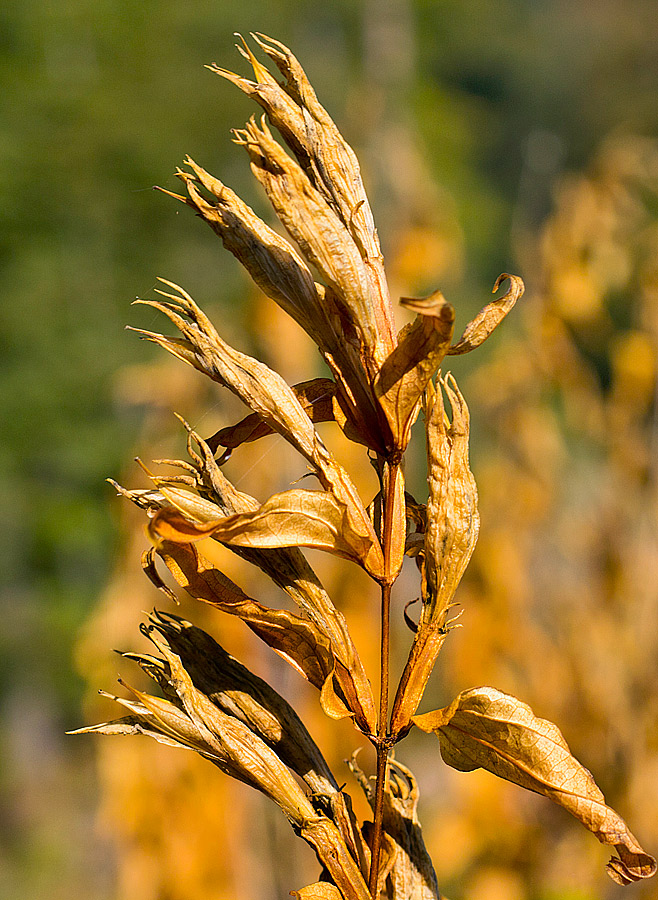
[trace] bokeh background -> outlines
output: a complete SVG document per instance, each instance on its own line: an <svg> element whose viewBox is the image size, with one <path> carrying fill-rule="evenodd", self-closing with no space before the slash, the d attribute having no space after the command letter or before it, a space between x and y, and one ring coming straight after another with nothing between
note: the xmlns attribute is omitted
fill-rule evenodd
<svg viewBox="0 0 658 900"><path fill-rule="evenodd" d="M142 483L131 457L183 456L185 443L172 408L208 434L240 413L232 403L122 328L161 324L129 301L151 293L158 274L182 284L211 313L229 340L267 360L291 381L322 374L315 352L249 284L209 230L150 186L176 187L172 172L187 153L232 186L264 215L269 213L229 132L254 111L242 94L203 68L210 61L247 71L233 47L233 32L263 31L293 46L323 101L359 154L386 253L393 294L419 296L438 287L456 304L459 326L484 304L497 274L507 270L523 275L528 294L489 345L451 366L470 404L474 427L472 459L481 494L482 536L460 593L464 628L452 634L423 708L444 705L460 690L485 682L516 694L561 726L572 748L650 852L658 850L658 584L656 359L658 344L658 25L654 0L532 0L268 0L93 0L23 0L0 11L0 257L2 272L0 647L0 900L135 900L278 900L315 877L316 867L265 802L190 756L140 740L67 737L64 731L112 712L91 698L98 687L113 688L117 671L139 680L110 650L138 647L141 611L161 602L139 572L138 557L146 545L141 522L115 498L105 476ZM443 890L453 900L609 900L622 894L602 872L608 852L561 810L481 772L464 775L441 766L436 746L414 736L399 752L421 781L421 818ZM182 612L205 626L299 706L343 781L349 776L341 761L359 742L348 726L333 728L318 715L316 698L236 626L183 603ZM232 461L231 477L259 497L298 477L300 467L271 438ZM372 637L373 598L342 566L323 559L322 574L364 644ZM398 589L396 660L402 662L407 638L400 607L418 591L410 569ZM227 570L260 598L269 589L226 557ZM407 477L423 500L423 462L418 455ZM348 465L367 470L358 448L340 448ZM656 887L628 887L625 896L653 898Z"/></svg>

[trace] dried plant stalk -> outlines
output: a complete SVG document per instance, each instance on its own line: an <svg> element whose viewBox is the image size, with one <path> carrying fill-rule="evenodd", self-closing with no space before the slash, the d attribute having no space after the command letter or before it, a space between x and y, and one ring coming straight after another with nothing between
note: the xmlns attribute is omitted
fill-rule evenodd
<svg viewBox="0 0 658 900"><path fill-rule="evenodd" d="M440 899L439 889L417 816L418 787L411 771L390 757L392 748L414 727L437 733L444 762L465 772L480 767L561 804L618 854L607 866L612 879L624 884L653 875L657 866L606 802L588 771L573 758L559 730L517 699L489 687L464 691L446 709L415 715L451 625L455 594L476 545L479 528L476 484L469 464L469 411L453 375L439 373L444 357L468 352L484 342L524 293L521 278L503 273L494 283L494 292L508 279L509 291L483 308L453 345L455 311L440 292L401 303L417 317L397 335L375 226L355 155L317 99L298 61L285 46L261 35L251 35L285 80L276 79L244 43L240 50L253 66L254 81L213 66L209 67L259 103L293 155L276 141L267 123L253 118L235 136L293 244L270 228L224 184L188 158L188 171L177 171L188 195L171 194L203 218L264 292L298 322L318 346L333 375L291 386L267 366L227 344L190 295L164 278L159 300L138 300L164 313L180 334L140 333L242 399L250 414L205 440L187 426L189 461L164 461L184 474L154 475L149 490L117 490L147 512L151 547L142 558L145 574L168 598L176 598L157 566L192 597L240 619L317 690L323 711L333 719L349 717L377 752L374 786L353 760L350 766L372 807L373 822L358 822L349 797L291 705L204 632L179 617L155 611L143 627L156 654L125 653L160 686L161 697L128 688L131 698L114 698L128 713L112 722L80 729L107 734L145 734L168 746L191 749L231 776L261 791L278 805L296 833L313 847L322 866L321 881L292 892L303 900ZM379 706L346 621L305 559L302 548L318 548L358 565L379 585L381 594ZM277 432L296 450L318 480L320 489L292 488L261 502L234 488L221 468L232 451ZM422 608L407 661L389 710L389 641L391 593L405 555L414 557L420 571ZM299 612L271 608L248 596L196 549L207 539L221 543L263 571L296 602ZM324 444L314 425L329 421L366 449L379 479L379 492L371 503L361 498L351 478ZM419 412L425 419L429 494L426 506L406 494L402 463Z"/></svg>

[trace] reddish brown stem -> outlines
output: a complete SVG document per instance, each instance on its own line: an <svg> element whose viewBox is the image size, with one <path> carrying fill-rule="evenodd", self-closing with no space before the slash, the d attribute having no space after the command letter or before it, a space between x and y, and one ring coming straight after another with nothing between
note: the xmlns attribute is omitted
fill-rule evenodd
<svg viewBox="0 0 658 900"><path fill-rule="evenodd" d="M386 580L381 583L381 642L380 665L380 696L378 726L376 740L377 764L371 849L371 864L369 876L369 890L373 900L377 900L378 879L383 831L383 816L387 758L391 743L388 726L389 694L390 618L390 605L392 580ZM390 562L394 523L393 518L395 503L396 466L391 465L384 475L384 482L382 518L382 542L386 571Z"/></svg>

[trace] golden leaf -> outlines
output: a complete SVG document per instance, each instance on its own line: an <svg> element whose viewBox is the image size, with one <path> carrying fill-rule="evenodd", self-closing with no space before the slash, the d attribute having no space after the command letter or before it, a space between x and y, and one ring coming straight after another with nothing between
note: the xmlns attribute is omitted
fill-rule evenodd
<svg viewBox="0 0 658 900"><path fill-rule="evenodd" d="M292 246L264 223L225 185L188 158L186 163L194 170L194 175L178 169L177 175L187 186L189 199L163 189L159 190L193 207L221 238L226 248L238 258L264 293L276 302L305 330L318 346L342 388L341 395L358 439L377 450L381 450L384 445L378 431L374 402L362 364L359 341L355 336L354 345L346 337L346 333L354 330L339 312L332 290L314 282L306 264ZM213 196L215 202L208 202L199 191L199 183ZM345 397L358 396L358 405L345 404Z"/></svg>
<svg viewBox="0 0 658 900"><path fill-rule="evenodd" d="M197 688L205 694L224 712L241 720L276 753L279 758L305 781L314 794L331 794L338 791L338 786L322 754L292 707L274 689L231 656L206 632L177 616L156 611L150 615L148 626L142 629L153 642L164 658L163 668L154 672L154 657L132 654L122 654L135 660L166 690L166 682L171 680L170 654L176 654Z"/></svg>
<svg viewBox="0 0 658 900"><path fill-rule="evenodd" d="M194 174L178 169L176 175L185 185L189 194L188 198L164 189L160 190L194 209L221 239L226 249L234 255L246 269L257 286L269 297L281 306L314 340L320 337L322 316L319 312L321 298L307 264L289 242L270 228L232 190L188 157L185 161ZM211 196L211 200L206 199L199 190L201 185Z"/></svg>
<svg viewBox="0 0 658 900"><path fill-rule="evenodd" d="M367 538L352 530L345 508L329 492L295 489L274 495L253 512L224 517L218 517L219 508L190 492L162 486L161 492L184 516L165 507L149 521L149 533L154 541L164 540L190 542L211 535L222 543L247 547L272 548L299 546L324 550L360 564L372 574L379 574L380 555ZM193 515L194 520L184 518Z"/></svg>
<svg viewBox="0 0 658 900"><path fill-rule="evenodd" d="M522 279L517 276L504 273L499 276L494 285L492 293L496 292L504 280L510 279L510 286L507 292L501 297L486 305L468 325L459 341L447 351L447 355L458 355L469 352L478 347L486 340L514 306L516 302L523 294L525 289Z"/></svg>
<svg viewBox="0 0 658 900"><path fill-rule="evenodd" d="M402 299L401 305L418 312L416 320L403 328L398 337L398 344L382 365L374 386L375 393L390 425L398 449L405 450L410 438L411 428L417 416L422 395L428 383L438 370L450 344L454 323L454 309L438 291L423 300Z"/></svg>
<svg viewBox="0 0 658 900"><path fill-rule="evenodd" d="M206 560L189 544L164 543L158 548L158 553L179 585L196 599L213 605L225 612L238 616L264 641L292 665L312 684L321 691L321 701L324 711L334 719L352 714L360 728L367 733L375 728L376 714L370 686L361 662L354 648L341 615L331 616L332 605L323 615L317 613L315 622L310 622L285 610L270 609L249 598L233 582ZM334 687L334 678L342 695L338 696ZM351 659L354 663L350 669L346 664Z"/></svg>
<svg viewBox="0 0 658 900"><path fill-rule="evenodd" d="M469 416L468 409L453 377L448 375L439 382L439 388L427 390L426 417L429 497L424 516L424 541L421 567L423 574L423 604L417 631L398 689L393 709L391 726L394 734L407 732L410 720L417 708L448 631L447 616L460 581L473 552L479 532L479 519L476 484L469 467L468 449L469 431ZM446 392L451 406L452 422L448 421L443 404L442 389Z"/></svg>
<svg viewBox="0 0 658 900"><path fill-rule="evenodd" d="M309 417L292 389L278 374L259 361L230 347L220 337L209 320L186 292L169 282L163 282L179 292L179 296L160 292L168 301L137 301L161 310L181 331L184 339L172 339L156 333L140 331L142 336L159 344L170 352L231 390L269 425L291 443L312 465L323 487L332 494L325 503L328 511L334 500L348 524L349 531L356 536L363 546L368 545L366 568L374 579L383 576L383 558L380 546L356 489L348 475L324 446ZM309 506L319 505L315 499Z"/></svg>
<svg viewBox="0 0 658 900"><path fill-rule="evenodd" d="M342 693L360 728L366 732L373 732L376 720L375 705L369 680L349 632L344 615L336 608L298 547L272 548L248 547L226 544L229 548L264 572L293 599L329 642L336 664L334 675ZM217 464L208 445L186 424L188 432L188 451L196 466L195 471L199 485L213 500L208 501L176 485L170 486L166 477L151 476L167 495L160 492L123 492L139 505L144 505L143 493L149 493L151 511L168 507L168 519L162 523L165 534L182 543L197 540L204 526L194 526L185 516L178 516L175 509L188 513L204 515L214 522L220 513L226 516L253 512L261 508L257 500L235 489ZM334 696L331 680L326 679L321 696L323 707L328 714L338 718L346 715L344 704ZM171 594L161 580L153 564L153 549L144 554L143 565L151 581L171 599ZM192 572L194 561L188 561Z"/></svg>
<svg viewBox="0 0 658 900"><path fill-rule="evenodd" d="M290 894L298 900L344 900L343 896L337 888L327 882L318 882L297 890L291 891Z"/></svg>
<svg viewBox="0 0 658 900"><path fill-rule="evenodd" d="M358 334L366 355L365 360L373 375L385 357L384 347L380 338L372 287L362 255L349 231L322 193L317 190L299 164L290 157L274 139L265 122L258 124L253 117L243 129L235 132L237 142L244 146L250 156L252 171L265 190L281 222L300 248L307 261L316 267L334 293L341 310ZM392 349L392 343L386 349Z"/></svg>
<svg viewBox="0 0 658 900"><path fill-rule="evenodd" d="M145 733L166 744L194 749L229 775L257 789L277 803L297 833L313 847L318 857L340 888L345 900L368 900L369 895L359 867L350 853L341 834L332 821L316 811L291 772L273 751L241 720L220 710L206 694L197 688L178 655L165 648L170 684L176 695L175 703L129 688L136 700L115 699L130 710L132 715L116 722L78 730L112 734Z"/></svg>
<svg viewBox="0 0 658 900"><path fill-rule="evenodd" d="M477 487L469 465L469 443L470 421L468 408L454 378L449 374L440 381L439 387L428 400L426 415L429 496L426 511L425 550L425 570L426 586L420 625L439 620L444 624L445 614L474 550L479 531L479 521ZM446 391L451 407L452 421L448 422L444 408L441 387Z"/></svg>
<svg viewBox="0 0 658 900"><path fill-rule="evenodd" d="M557 803L573 815L603 843L614 846L619 856L612 858L607 867L608 874L618 883L625 884L652 876L656 871L656 859L644 852L619 815L605 804L605 799L589 771L572 756L565 740L558 728L549 721L536 717L528 705L491 687L480 687L463 692L446 708L414 717L413 722L425 732L434 731L440 740L442 758L447 764L461 771L483 768L502 778L545 796Z"/></svg>
<svg viewBox="0 0 658 900"><path fill-rule="evenodd" d="M285 45L263 35L251 34L259 46L275 63L287 81L281 86L256 59L245 44L243 54L253 65L256 83L215 66L209 68L232 82L260 104L295 155L299 164L313 185L335 211L359 249L372 287L372 295L377 298L373 311L377 323L378 341L382 344L384 358L395 344L394 318L390 302L379 241L368 199L363 184L357 157L319 101L299 62Z"/></svg>
<svg viewBox="0 0 658 900"><path fill-rule="evenodd" d="M392 887L392 896L396 898L408 897L417 900L436 900L440 897L435 872L423 839L422 832L417 812L419 793L417 782L412 772L396 760L390 759L388 766L388 790L385 795L384 816L384 829L397 849L391 870L388 876Z"/></svg>
<svg viewBox="0 0 658 900"><path fill-rule="evenodd" d="M313 423L330 421L334 420L333 401L337 387L330 378L317 378L291 386L306 413ZM221 446L230 449L235 449L243 443L252 442L273 433L273 430L258 414L253 413L234 425L221 429L205 441L214 453Z"/></svg>

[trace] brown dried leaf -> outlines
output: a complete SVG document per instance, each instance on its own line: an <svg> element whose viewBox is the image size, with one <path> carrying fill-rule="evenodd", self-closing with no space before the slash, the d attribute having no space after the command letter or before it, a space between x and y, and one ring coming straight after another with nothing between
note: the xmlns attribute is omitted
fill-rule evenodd
<svg viewBox="0 0 658 900"><path fill-rule="evenodd" d="M483 768L502 778L545 796L562 806L575 817L603 843L614 846L619 856L612 858L607 867L608 875L618 883L625 884L652 876L656 871L656 859L644 852L619 815L605 804L605 799L589 771L572 756L565 740L558 728L549 721L536 717L528 705L491 687L481 687L462 692L448 707L415 717L412 721L425 732L434 731L440 740L442 758L447 764L461 771Z"/></svg>
<svg viewBox="0 0 658 900"><path fill-rule="evenodd" d="M388 767L388 789L385 795L384 816L384 829L393 842L397 851L388 877L391 884L391 895L395 898L413 898L417 900L440 900L436 876L431 859L425 845L417 812L419 793L417 782L411 771L396 760L390 759Z"/></svg>
<svg viewBox="0 0 658 900"><path fill-rule="evenodd" d="M166 542L160 545L158 552L177 583L196 599L214 606L222 611L239 617L266 643L274 649L319 690L333 672L333 663L327 642L312 624L288 611L271 609L251 599L236 585L215 567L197 553L196 548L190 545Z"/></svg>
<svg viewBox="0 0 658 900"><path fill-rule="evenodd" d="M307 886L298 890L291 891L290 894L298 900L344 900L343 896L339 890L333 885L326 882L319 882Z"/></svg>
<svg viewBox="0 0 658 900"><path fill-rule="evenodd" d="M116 700L133 712L131 717L89 729L102 733L146 733L169 745L190 747L211 761L227 774L257 789L276 802L288 819L296 832L314 848L319 858L341 890L346 900L368 900L368 893L361 873L336 826L326 817L317 813L290 771L272 750L241 720L220 710L204 692L199 691L177 655L165 647L171 687L176 691L176 704L129 688L137 701Z"/></svg>
<svg viewBox="0 0 658 900"><path fill-rule="evenodd" d="M421 300L403 298L401 304L407 308L418 312L417 319L403 328L398 337L398 344L385 361L381 368L374 386L375 393L388 421L398 449L405 450L410 438L411 428L417 416L422 395L430 380L437 372L450 344L454 323L454 309L445 299L439 290Z"/></svg>
<svg viewBox="0 0 658 900"><path fill-rule="evenodd" d="M210 563L198 554L196 548L189 544L164 543L157 550L176 581L194 598L215 606L225 612L238 616L265 642L290 663L321 692L321 701L324 711L333 718L342 718L353 713L358 726L367 733L375 727L376 715L370 687L362 665L341 622L335 623L339 632L337 639L333 637L334 628L323 628L285 610L270 609L249 598L231 581ZM350 658L355 655L355 665L349 670L341 660ZM334 686L334 678L343 697L338 695Z"/></svg>
<svg viewBox="0 0 658 900"><path fill-rule="evenodd" d="M459 341L447 351L447 355L458 355L469 352L478 347L486 340L514 306L516 302L523 294L525 289L522 279L517 276L504 273L499 276L494 285L492 293L496 292L504 280L510 279L510 287L503 297L497 299L486 305L468 325Z"/></svg>
<svg viewBox="0 0 658 900"><path fill-rule="evenodd" d="M259 361L232 348L220 338L212 324L186 292L169 282L163 282L178 291L180 296L162 293L169 301L137 301L157 308L166 314L184 335L184 339L173 339L151 332L139 332L146 338L155 342L221 384L228 387L267 423L293 445L312 465L325 490L331 493L327 507L335 500L349 524L349 532L356 535L361 543L370 545L366 567L375 579L382 576L383 558L380 547L357 491L348 475L327 450L294 392L278 374Z"/></svg>
<svg viewBox="0 0 658 900"><path fill-rule="evenodd" d="M300 248L306 260L316 267L333 291L341 311L359 335L364 350L364 361L373 376L394 345L393 341L383 344L379 331L379 322L376 313L377 305L373 300L373 288L361 254L351 234L324 196L314 186L304 171L276 142L264 121L259 124L252 117L243 130L236 131L236 139L249 153L252 171L265 190L281 222Z"/></svg>
<svg viewBox="0 0 658 900"><path fill-rule="evenodd" d="M172 652L178 657L197 688L210 698L222 711L241 720L276 753L281 760L307 783L312 792L320 794L332 794L338 791L338 786L322 754L292 707L266 682L256 676L230 655L207 633L177 616L156 611L151 614L146 632L166 661L164 670L156 674L156 680L162 685L163 679L170 679L169 657ZM146 657L143 668L152 669L151 657Z"/></svg>
<svg viewBox="0 0 658 900"><path fill-rule="evenodd" d="M427 403L426 422L429 495L426 512L425 551L426 588L420 624L438 621L445 625L445 615L474 550L479 531L479 521L477 487L469 465L469 443L470 421L468 408L453 376L448 373ZM451 407L452 421L448 422L444 408L441 387L446 391Z"/></svg>
<svg viewBox="0 0 658 900"><path fill-rule="evenodd" d="M349 385L348 393L359 395L358 409L352 412L351 419L361 440L377 451L383 447L376 425L376 415L358 349L358 339L355 348L346 338L346 323L342 320L330 290L314 282L306 264L289 243L270 229L228 188L188 158L188 165L194 170L196 177L180 170L176 173L187 186L189 199L163 189L159 190L193 207L222 239L225 247L243 263L258 286L300 324L319 347L339 382ZM218 202L210 203L199 192L196 179Z"/></svg>
<svg viewBox="0 0 658 900"><path fill-rule="evenodd" d="M336 212L354 240L364 260L377 302L374 311L383 345L390 351L394 345L394 318L390 302L379 241L372 214L362 180L357 158L318 99L299 62L285 45L263 35L252 35L262 49L275 63L287 81L283 86L278 83L245 46L243 53L251 62L256 78L255 83L212 65L211 69L231 81L260 104L293 152L311 182Z"/></svg>
<svg viewBox="0 0 658 900"><path fill-rule="evenodd" d="M169 508L163 508L149 522L149 533L154 543L163 540L185 542L195 541L211 535L222 543L254 548L307 547L324 550L362 565L370 574L379 574L379 569L372 570L372 565L379 565L379 555L366 538L353 530L344 506L327 492L296 489L273 495L254 512L219 518L217 507L189 492L163 486L160 491L184 516Z"/></svg>
<svg viewBox="0 0 658 900"><path fill-rule="evenodd" d="M301 837L314 847L319 858L326 868L330 876L336 885L341 895L347 900L371 900L366 884L356 862L341 838L334 824L328 819L324 817L318 817L314 820L305 822L299 833Z"/></svg>
<svg viewBox="0 0 658 900"><path fill-rule="evenodd" d="M425 516L425 528L422 566L423 578L423 606L412 648L399 685L393 709L392 726L393 733L405 732L420 702L428 680L449 629L448 615L457 588L473 552L479 532L479 518L476 483L470 469L468 456L469 422L468 409L453 377L449 374L439 382L439 388L427 391L426 422L429 496ZM447 395L452 409L452 422L448 421L443 404L442 389Z"/></svg>
<svg viewBox="0 0 658 900"><path fill-rule="evenodd" d="M299 548L295 547L270 549L226 544L233 551L262 570L296 602L329 642L336 661L335 678L341 693L345 698L360 728L368 733L375 728L376 712L371 687L362 662L352 641L344 615L335 607ZM199 497L176 486L169 488L166 478L151 477L168 492L169 498L160 492L151 492L150 510L168 508L170 512L169 526L174 537L181 540L186 534L188 541L195 538L194 529L184 517L177 519L173 509L197 512L201 509L213 520L220 514L227 516L243 512L250 513L260 508L258 501L234 488L215 461L209 447L188 425L188 450L196 465L195 471L201 487L213 498L209 506L199 505ZM326 711L335 716L345 716L344 705L332 697L331 683L327 683L323 691L322 701ZM168 593L152 564L152 549L145 554L146 571L154 584ZM126 492L134 502L143 505L142 492Z"/></svg>
<svg viewBox="0 0 658 900"><path fill-rule="evenodd" d="M189 198L161 189L165 193L193 208L221 239L224 245L244 266L260 289L295 319L314 340L320 339L322 317L319 313L321 297L306 263L289 242L271 229L229 188L188 157L185 162L195 174L178 169L176 175L186 185ZM205 198L199 190L200 185L212 196L212 201Z"/></svg>
<svg viewBox="0 0 658 900"><path fill-rule="evenodd" d="M306 412L313 423L334 421L333 400L336 390L336 385L331 379L317 378L312 380L293 385L292 389ZM252 442L273 433L273 430L258 414L254 413L246 417L235 425L221 429L205 441L214 453L221 446L230 449L235 449L243 443Z"/></svg>

